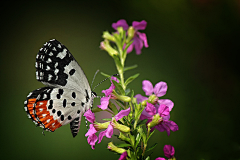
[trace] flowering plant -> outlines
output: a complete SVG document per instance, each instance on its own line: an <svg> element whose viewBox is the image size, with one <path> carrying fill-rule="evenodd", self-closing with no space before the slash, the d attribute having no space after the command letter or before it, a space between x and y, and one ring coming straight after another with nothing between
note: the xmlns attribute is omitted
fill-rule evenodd
<svg viewBox="0 0 240 160"><path fill-rule="evenodd" d="M153 87L152 83L146 79L142 83L142 88L146 95L146 97L139 94L134 95L134 91L129 89L128 85L140 75L138 73L129 77L125 81L124 73L137 67L137 65L129 66L125 67L125 62L127 55L135 49L137 55L141 54L142 47L148 47L147 37L145 33L141 33L140 30L144 30L148 22L144 21L138 22L134 21L130 27L123 18L117 22L112 24L112 26L116 31L110 34L107 30L103 34L104 41L101 41L100 48L106 51L114 60L119 76L119 78L111 76L111 85L108 89L101 91L106 95L99 100L101 104L96 108L92 110L88 110L84 115L90 123L89 129L85 136L88 136L87 140L93 149L95 149L96 142L100 143L105 135L109 139L113 136L113 129L120 130L117 138L124 143L118 144L113 144L113 142L108 143L108 149L114 152L121 154L119 159L122 160L126 159L131 160L149 160L150 158L148 152L152 150L156 145L149 147L148 141L155 131L155 129L161 132L166 131L169 136L171 131L178 131L178 125L174 122L170 120L170 112L175 104L170 99L158 99L165 95L167 90L167 84L161 81ZM101 123L96 121L94 112L106 111L112 114L112 118L104 119L107 122ZM174 159L175 149L170 145L164 145L164 153L167 158ZM107 73L102 73L105 77L110 77ZM158 157L157 160L162 160L166 158ZM101 131L98 136L96 134Z"/></svg>

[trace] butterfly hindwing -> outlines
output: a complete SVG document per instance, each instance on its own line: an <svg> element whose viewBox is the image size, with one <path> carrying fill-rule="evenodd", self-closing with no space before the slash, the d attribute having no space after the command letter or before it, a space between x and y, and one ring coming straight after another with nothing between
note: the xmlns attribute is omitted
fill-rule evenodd
<svg viewBox="0 0 240 160"><path fill-rule="evenodd" d="M45 87L34 91L30 93L25 102L25 109L29 116L35 123L43 128L48 131L52 132L63 125L70 123L71 130L74 137L77 135L80 125L82 115L85 110L86 99L83 94L77 91L66 89L49 87Z"/></svg>

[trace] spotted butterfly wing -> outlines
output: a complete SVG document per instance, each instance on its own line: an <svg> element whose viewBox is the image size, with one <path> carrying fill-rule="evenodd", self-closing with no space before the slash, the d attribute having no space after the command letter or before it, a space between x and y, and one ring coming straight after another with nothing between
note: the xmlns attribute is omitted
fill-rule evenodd
<svg viewBox="0 0 240 160"><path fill-rule="evenodd" d="M44 45L39 51L36 57L36 79L46 85L46 87L41 88L29 93L25 102L24 101L24 106L25 110L34 123L41 127L45 130L52 132L63 125L70 123L70 129L74 138L77 134L80 127L81 117L85 111L91 107L95 96L94 92L92 92L86 77L83 71L77 62L67 48L57 40L53 39L46 43Z"/></svg>

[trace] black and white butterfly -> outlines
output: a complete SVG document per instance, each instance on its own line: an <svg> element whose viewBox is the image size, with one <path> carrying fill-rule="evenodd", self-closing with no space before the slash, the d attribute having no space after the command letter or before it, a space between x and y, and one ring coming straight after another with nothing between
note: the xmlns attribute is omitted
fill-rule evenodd
<svg viewBox="0 0 240 160"><path fill-rule="evenodd" d="M57 40L53 39L45 43L44 45L39 51L36 57L36 61L35 65L36 69L36 79L46 85L46 87L41 88L29 93L25 102L24 103L24 108L27 113L29 118L31 118L33 122L47 131L54 132L58 128L69 123L70 123L70 127L73 137L77 135L80 127L81 117L85 111L91 108L93 100L96 95L91 89L87 79L83 71L77 62L67 48Z"/></svg>

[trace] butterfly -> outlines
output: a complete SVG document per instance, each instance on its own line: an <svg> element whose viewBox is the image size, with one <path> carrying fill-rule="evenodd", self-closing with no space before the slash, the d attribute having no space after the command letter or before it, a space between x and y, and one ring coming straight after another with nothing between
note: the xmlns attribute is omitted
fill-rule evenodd
<svg viewBox="0 0 240 160"><path fill-rule="evenodd" d="M38 126L42 127L46 131L54 132L58 128L62 126L70 123L70 127L73 138L77 135L79 130L81 121L81 117L85 111L91 108L93 104L93 100L96 96L96 93L91 90L90 86L86 77L83 71L80 66L69 51L65 46L55 39L45 43L43 47L40 49L36 57L36 61L35 65L36 71L36 79L46 85L45 87L37 89L29 93L25 102L24 103L24 108L27 113L28 117Z"/></svg>

